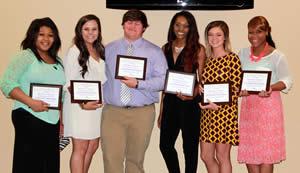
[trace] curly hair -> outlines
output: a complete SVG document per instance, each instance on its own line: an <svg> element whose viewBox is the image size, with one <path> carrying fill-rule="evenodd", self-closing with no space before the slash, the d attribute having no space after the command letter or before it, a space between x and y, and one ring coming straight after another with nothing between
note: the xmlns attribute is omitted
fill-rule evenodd
<svg viewBox="0 0 300 173"><path fill-rule="evenodd" d="M61 63L58 59L57 54L61 46L61 41L59 35L59 33L57 27L53 21L48 17L43 18L35 19L31 22L31 23L26 33L25 39L21 42L21 48L24 50L30 48L35 55L39 61L43 61L37 50L36 43L40 29L40 28L44 26L50 28L53 33L54 42L53 43L51 47L49 48L48 53L50 57L51 58L57 63L61 64Z"/></svg>
<svg viewBox="0 0 300 173"><path fill-rule="evenodd" d="M100 21L98 17L92 14L88 14L80 18L76 25L75 30L75 36L73 40L74 44L76 45L80 52L78 59L79 64L82 68L80 72L81 72L82 77L84 78L85 74L88 70L87 63L90 55L82 35L82 28L85 23L92 20L96 21L99 31L98 38L94 41L93 46L99 54L101 59L105 59L104 47L102 43L101 26L101 25Z"/></svg>

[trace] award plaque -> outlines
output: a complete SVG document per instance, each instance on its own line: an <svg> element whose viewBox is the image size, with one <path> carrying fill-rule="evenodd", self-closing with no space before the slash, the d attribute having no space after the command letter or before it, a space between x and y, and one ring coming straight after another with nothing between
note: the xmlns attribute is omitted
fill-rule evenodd
<svg viewBox="0 0 300 173"><path fill-rule="evenodd" d="M49 104L48 108L51 109L55 109L59 110L61 108L62 92L62 85L43 84L35 83L31 83L30 86L30 91L29 93L30 97L31 97L36 100L40 100L45 102Z"/></svg>
<svg viewBox="0 0 300 173"><path fill-rule="evenodd" d="M164 91L166 93L176 94L180 92L183 95L189 96L193 96L196 75L194 73L190 73L180 72L176 71L168 70L166 75Z"/></svg>
<svg viewBox="0 0 300 173"><path fill-rule="evenodd" d="M121 55L117 55L116 67L115 74L115 78L118 79L123 79L123 77L131 77L135 78L139 80L145 80L146 73L147 59L148 58L141 57L129 56Z"/></svg>
<svg viewBox="0 0 300 173"><path fill-rule="evenodd" d="M266 91L268 91L270 87L271 73L271 71L254 71L246 70L242 72L242 83L240 89L241 90L247 90L249 94L257 94L263 90Z"/></svg>
<svg viewBox="0 0 300 173"><path fill-rule="evenodd" d="M231 92L231 87L229 82L216 82L212 83L206 83L202 86L204 90L202 103L205 104L209 104L209 101L220 105L225 104L230 104L231 102L232 93Z"/></svg>
<svg viewBox="0 0 300 173"><path fill-rule="evenodd" d="M81 103L91 101L99 101L100 105L102 103L101 84L101 82L100 81L96 81L78 80L72 80L70 81L71 85L70 89L71 91L71 103Z"/></svg>

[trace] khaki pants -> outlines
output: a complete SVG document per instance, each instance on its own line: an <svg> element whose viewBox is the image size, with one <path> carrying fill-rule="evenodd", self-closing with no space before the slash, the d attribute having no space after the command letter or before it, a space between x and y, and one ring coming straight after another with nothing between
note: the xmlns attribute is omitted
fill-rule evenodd
<svg viewBox="0 0 300 173"><path fill-rule="evenodd" d="M101 131L101 141L103 153L104 169L104 173L124 173L124 161L125 163L125 173L144 173L143 165L145 153L150 141L152 129L153 129L155 118L155 108L154 104L148 106L133 108L126 108L118 107L110 105L105 105L102 112Z"/></svg>

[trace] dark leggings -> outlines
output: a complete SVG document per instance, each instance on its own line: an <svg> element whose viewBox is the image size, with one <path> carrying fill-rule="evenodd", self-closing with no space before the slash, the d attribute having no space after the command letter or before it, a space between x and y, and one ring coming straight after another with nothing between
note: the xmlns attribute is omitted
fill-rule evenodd
<svg viewBox="0 0 300 173"><path fill-rule="evenodd" d="M184 155L185 159L185 173L197 173L198 155L198 151L200 128L200 111L196 104L192 104L182 103L180 106L176 105L165 107L165 104L164 107L161 125L160 138L160 149L167 166L169 173L180 173L179 161L176 150L174 146L180 130L182 134L183 148Z"/></svg>
<svg viewBox="0 0 300 173"><path fill-rule="evenodd" d="M23 109L20 108L12 111L12 119L15 130L15 141L14 145L13 166L12 173L59 173L59 134L59 123L53 125L43 121L37 118L30 113Z"/></svg>

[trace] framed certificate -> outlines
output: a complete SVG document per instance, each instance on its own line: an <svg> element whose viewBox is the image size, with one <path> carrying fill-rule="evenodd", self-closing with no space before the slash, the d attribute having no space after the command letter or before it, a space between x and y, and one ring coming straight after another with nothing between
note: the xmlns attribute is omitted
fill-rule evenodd
<svg viewBox="0 0 300 173"><path fill-rule="evenodd" d="M71 103L79 103L98 100L100 104L101 103L102 103L101 84L101 82L100 81L96 81L78 80L72 80L70 81L71 99Z"/></svg>
<svg viewBox="0 0 300 173"><path fill-rule="evenodd" d="M242 72L242 83L240 89L241 90L246 90L251 94L257 94L261 91L263 90L268 91L270 87L271 73L271 71L252 71L246 70Z"/></svg>
<svg viewBox="0 0 300 173"><path fill-rule="evenodd" d="M126 77L131 77L135 78L139 80L145 80L146 73L147 59L147 58L142 57L138 57L121 55L117 55L116 67L115 72L115 78L118 79L123 79L123 77L128 76Z"/></svg>
<svg viewBox="0 0 300 173"><path fill-rule="evenodd" d="M184 95L189 96L193 96L194 89L195 83L195 78L197 76L193 73L178 72L178 71L167 70L167 72L165 82L164 92L167 93L175 94L179 92L183 93L181 94Z"/></svg>
<svg viewBox="0 0 300 173"><path fill-rule="evenodd" d="M62 85L43 84L35 83L31 83L30 86L30 91L29 93L30 97L31 97L36 100L41 100L49 104L48 108L51 109L55 109L59 110L61 109L62 91Z"/></svg>
<svg viewBox="0 0 300 173"><path fill-rule="evenodd" d="M225 104L230 104L231 102L232 93L231 92L231 86L229 82L220 82L216 83L206 83L202 86L204 90L202 103L205 104L209 104L209 101L207 100L211 100L210 101L220 105Z"/></svg>

